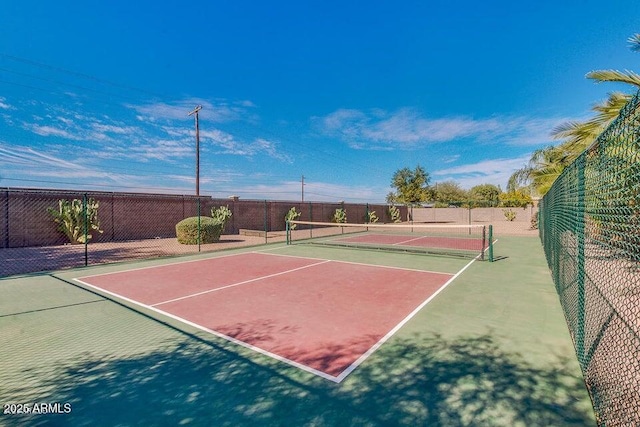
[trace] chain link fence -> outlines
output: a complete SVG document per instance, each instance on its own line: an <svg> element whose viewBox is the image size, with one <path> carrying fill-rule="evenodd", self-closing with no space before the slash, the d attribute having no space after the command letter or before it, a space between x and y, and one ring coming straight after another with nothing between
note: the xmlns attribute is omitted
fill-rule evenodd
<svg viewBox="0 0 640 427"><path fill-rule="evenodd" d="M540 234L585 380L592 399L598 423L602 426L623 426L640 425L640 252L640 101L637 94L626 106L613 124L597 138L596 142L565 170L542 200L540 220Z"/></svg>
<svg viewBox="0 0 640 427"><path fill-rule="evenodd" d="M532 204L522 207L486 207L476 201L476 206L480 204L480 207L473 207L472 203L467 203L460 207L437 208L433 207L409 207L408 218L416 223L451 224L484 225L493 225L494 232L499 236L509 235L528 236L536 236L538 227L538 208Z"/></svg>
<svg viewBox="0 0 640 427"><path fill-rule="evenodd" d="M376 211L381 222L391 222L386 205L309 202L305 203L280 201L224 199L183 195L89 192L54 190L0 188L0 277L28 273L139 259L192 254L241 246L264 244L285 239L285 217L291 208L295 207L301 218L316 221L331 221L336 209L344 209L351 220L363 222L369 211ZM192 244L179 243L175 226L185 218L212 217L212 211L226 206L231 214L218 241L211 243L199 240ZM198 237L205 221L196 220ZM402 217L407 218L407 210L401 206Z"/></svg>

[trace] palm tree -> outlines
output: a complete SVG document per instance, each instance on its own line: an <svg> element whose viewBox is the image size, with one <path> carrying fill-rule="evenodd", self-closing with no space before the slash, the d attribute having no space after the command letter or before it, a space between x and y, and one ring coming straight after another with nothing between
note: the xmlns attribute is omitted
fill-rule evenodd
<svg viewBox="0 0 640 427"><path fill-rule="evenodd" d="M516 191L524 186L529 186L533 196L538 195L544 195L549 189L558 176L561 174L565 167L571 163L573 152L569 150L562 144L558 146L549 146L533 152L529 164L513 173L510 178L507 187L508 192Z"/></svg>
<svg viewBox="0 0 640 427"><path fill-rule="evenodd" d="M609 98L605 101L592 107L596 114L593 118L583 122L572 121L561 125L555 128L552 132L552 136L557 139L563 139L562 145L564 150L570 152L570 156L569 163L579 156L579 154L592 144L595 140L611 123L619 115L620 111L627 103L632 96L619 92L614 92L609 94Z"/></svg>
<svg viewBox="0 0 640 427"><path fill-rule="evenodd" d="M591 108L596 113L594 117L583 122L575 121L565 123L555 128L551 133L554 138L564 140L561 144L535 151L532 155L528 165L516 171L509 179L508 190L517 188L523 185L530 185L534 193L544 195L567 165L577 158L581 152L591 145L602 132L610 125L633 95L618 92L609 93L609 99ZM621 72L617 70L599 70L588 73L586 77L599 83L609 81L626 83L640 89L640 75L628 70ZM632 50L640 53L640 32L627 39Z"/></svg>

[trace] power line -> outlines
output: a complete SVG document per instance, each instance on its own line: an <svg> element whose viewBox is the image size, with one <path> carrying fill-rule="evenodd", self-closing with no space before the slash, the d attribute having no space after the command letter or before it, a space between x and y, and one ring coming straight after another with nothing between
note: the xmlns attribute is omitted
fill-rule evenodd
<svg viewBox="0 0 640 427"><path fill-rule="evenodd" d="M64 73L72 75L104 84L128 90L132 90L156 97L164 98L164 96L150 91L132 86L114 82L91 75L47 64L46 64L29 59L6 54L0 52L0 57L19 62Z"/></svg>
<svg viewBox="0 0 640 427"><path fill-rule="evenodd" d="M231 130L233 131L224 130L226 126L216 125L218 129L228 133L240 143L249 143L250 140L263 137L277 143L284 148L291 147L302 148L302 151L326 160L326 163L334 165L345 165L350 168L357 167L367 170L368 166L357 161L345 159L342 155L328 152L319 148L312 142L307 143L303 138L294 139L281 134L277 134L267 126L258 129L254 132L247 131L248 127ZM114 97L129 100L136 100L136 98L118 91L108 92L51 78L36 75L1 67L0 70L28 79L38 80L80 90L85 97L84 101L90 101L99 102L103 105L115 105L119 107L123 107L122 103L113 102ZM147 90L106 80L98 77L35 61L28 59L0 53L0 57L12 61L25 64L29 66L65 74L77 79L95 82L99 84L129 91L134 91L161 99L157 103L166 97ZM16 82L0 80L0 83L46 92L58 96L72 96L57 89L53 90ZM120 160L133 165L143 165L143 162ZM174 164L170 168L186 169L186 165ZM187 145L185 141L178 139L174 140L181 145ZM304 179L303 177L302 190L302 196L304 199ZM272 182L276 177L262 180ZM204 162L204 166L212 166L212 163ZM107 100L101 100L103 96L107 96ZM135 174L133 176L150 176ZM114 166L113 169L123 169ZM289 178L292 182L295 178ZM158 169L158 173L163 173ZM317 194L321 196L331 196Z"/></svg>

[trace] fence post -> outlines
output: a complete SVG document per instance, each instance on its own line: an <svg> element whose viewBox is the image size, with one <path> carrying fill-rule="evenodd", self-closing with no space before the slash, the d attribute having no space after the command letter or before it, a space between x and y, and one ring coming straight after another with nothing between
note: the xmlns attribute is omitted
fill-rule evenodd
<svg viewBox="0 0 640 427"><path fill-rule="evenodd" d="M313 205L312 202L309 202L309 221L313 221L312 209ZM313 236L313 225L311 225L310 228L310 238L314 237Z"/></svg>
<svg viewBox="0 0 640 427"><path fill-rule="evenodd" d="M198 230L197 234L198 252L202 251L201 250L201 220L200 215L201 217L201 210L200 199L198 196L197 201L197 208L198 224L197 226Z"/></svg>
<svg viewBox="0 0 640 427"><path fill-rule="evenodd" d="M576 225L575 231L577 240L577 269L578 303L578 313L576 339L578 356L581 362L588 366L590 362L584 360L585 355L584 350L585 328L585 310L586 306L585 299L585 268L584 266L585 260L585 187L584 183L585 179L584 175L587 159L584 155L582 157L584 164L577 168L578 172L577 182Z"/></svg>
<svg viewBox="0 0 640 427"><path fill-rule="evenodd" d="M9 207L10 209L9 200L9 190L7 187L6 194L6 200L5 221L5 239L4 246L5 248L9 248L9 240L10 226L9 219L10 221L9 214Z"/></svg>
<svg viewBox="0 0 640 427"><path fill-rule="evenodd" d="M87 212L88 214L87 203L87 193L83 193L83 223L84 245L84 262L85 268L88 264L88 219Z"/></svg>
<svg viewBox="0 0 640 427"><path fill-rule="evenodd" d="M469 200L468 205L468 225L471 225L472 223L471 214L472 216L472 205L473 201ZM470 236L471 234L471 229L469 226L469 230L468 232Z"/></svg>
<svg viewBox="0 0 640 427"><path fill-rule="evenodd" d="M268 230L268 202L265 198L264 203L264 230L265 240L265 244L268 243L268 236L267 238Z"/></svg>

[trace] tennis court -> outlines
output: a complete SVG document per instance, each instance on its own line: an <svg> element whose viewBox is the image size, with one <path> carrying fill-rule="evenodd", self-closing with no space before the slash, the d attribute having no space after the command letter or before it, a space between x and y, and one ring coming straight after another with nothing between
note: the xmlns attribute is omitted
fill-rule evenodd
<svg viewBox="0 0 640 427"><path fill-rule="evenodd" d="M279 243L217 253L107 265L0 280L0 338L5 345L0 347L0 394L6 403L49 402L70 403L72 412L43 415L1 415L5 425L44 424L111 425L143 424L232 425L510 425L593 425L591 406L537 238L505 237L496 242L497 262L483 262L472 258L328 245Z"/></svg>
<svg viewBox="0 0 640 427"><path fill-rule="evenodd" d="M228 256L84 277L75 280L98 291L132 302L307 371L338 383L411 317L455 276L448 273L267 253L250 252Z"/></svg>

